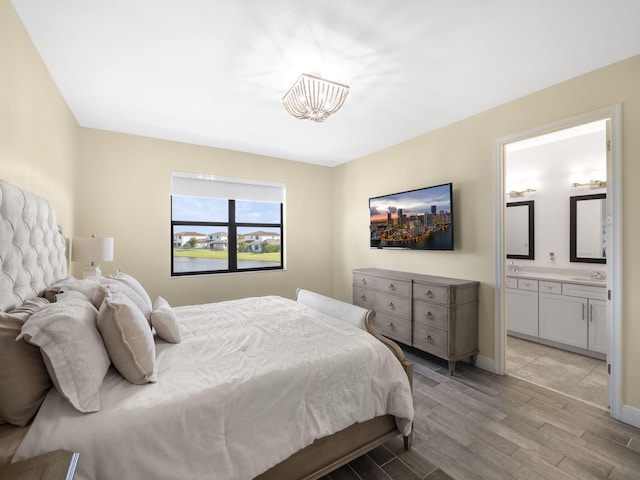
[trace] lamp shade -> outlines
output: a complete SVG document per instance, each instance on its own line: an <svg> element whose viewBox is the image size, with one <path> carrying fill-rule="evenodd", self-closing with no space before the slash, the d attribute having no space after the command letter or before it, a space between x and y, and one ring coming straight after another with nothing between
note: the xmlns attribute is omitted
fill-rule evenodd
<svg viewBox="0 0 640 480"><path fill-rule="evenodd" d="M114 241L113 237L100 237L93 236L89 237L74 237L72 241L72 252L71 261L87 262L112 261L113 259L114 247Z"/></svg>

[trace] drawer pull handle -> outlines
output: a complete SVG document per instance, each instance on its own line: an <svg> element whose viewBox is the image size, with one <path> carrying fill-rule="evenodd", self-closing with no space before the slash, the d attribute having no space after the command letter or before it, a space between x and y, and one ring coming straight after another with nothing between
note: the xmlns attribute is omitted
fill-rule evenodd
<svg viewBox="0 0 640 480"><path fill-rule="evenodd" d="M366 297L363 293L363 296L362 294L360 298L362 301L366 301Z"/></svg>
<svg viewBox="0 0 640 480"><path fill-rule="evenodd" d="M429 344L433 344L433 340L431 336L429 335L428 334L425 338L425 339Z"/></svg>
<svg viewBox="0 0 640 480"><path fill-rule="evenodd" d="M391 321L388 325L389 328L391 329L395 329L395 327L393 323Z"/></svg>
<svg viewBox="0 0 640 480"><path fill-rule="evenodd" d="M393 309L395 309L395 304L394 306L393 302L390 302L388 306L388 308Z"/></svg>
<svg viewBox="0 0 640 480"><path fill-rule="evenodd" d="M396 290L396 286L395 288L394 284L390 284L388 288L390 289L388 290L394 291Z"/></svg>
<svg viewBox="0 0 640 480"><path fill-rule="evenodd" d="M362 283L360 284L366 285L367 282L365 278L362 278L360 282Z"/></svg>
<svg viewBox="0 0 640 480"><path fill-rule="evenodd" d="M432 294L431 290L428 290L425 294L426 296L430 298L433 297L433 292Z"/></svg>
<svg viewBox="0 0 640 480"><path fill-rule="evenodd" d="M425 317L429 319L433 319L433 315L430 311L426 313L425 316Z"/></svg>

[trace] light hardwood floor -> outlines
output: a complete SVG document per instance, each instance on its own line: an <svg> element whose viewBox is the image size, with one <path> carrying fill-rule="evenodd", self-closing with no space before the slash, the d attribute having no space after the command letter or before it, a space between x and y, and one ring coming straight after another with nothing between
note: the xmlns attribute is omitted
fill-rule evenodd
<svg viewBox="0 0 640 480"><path fill-rule="evenodd" d="M447 365L438 359L407 348L407 356L414 364L414 390L415 404L414 447L409 453L403 450L400 437L359 458L328 476L323 480L405 480L534 479L567 480L603 479L616 480L640 479L640 430L611 419L607 411L510 376L497 376L460 362L455 377L449 377Z"/></svg>

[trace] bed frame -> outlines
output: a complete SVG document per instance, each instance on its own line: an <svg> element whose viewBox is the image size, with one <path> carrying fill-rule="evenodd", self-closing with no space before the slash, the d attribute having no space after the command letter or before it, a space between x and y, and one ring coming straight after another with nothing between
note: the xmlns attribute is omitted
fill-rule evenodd
<svg viewBox="0 0 640 480"><path fill-rule="evenodd" d="M7 311L19 305L25 300L34 296L41 296L47 287L67 276L66 241L58 225L53 207L47 200L4 181L0 180L0 295L0 310ZM400 434L393 416L384 415L360 424L355 424L330 436L319 439L259 476L258 480L313 480L323 476ZM308 291L299 289L296 293L297 301L329 315L351 323L366 330L387 346L400 361L411 383L412 379L412 364L406 360L404 353L397 344L381 335L375 328L373 322L375 312ZM15 440L11 448L0 443L0 458L11 457L17 446ZM8 432L2 431L0 437L16 436L18 441L26 432L26 428ZM405 449L410 450L412 435L404 437Z"/></svg>

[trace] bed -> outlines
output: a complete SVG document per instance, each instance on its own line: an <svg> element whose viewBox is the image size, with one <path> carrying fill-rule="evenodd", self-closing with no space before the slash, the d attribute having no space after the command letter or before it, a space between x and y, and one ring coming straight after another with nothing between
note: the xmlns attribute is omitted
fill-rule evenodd
<svg viewBox="0 0 640 480"><path fill-rule="evenodd" d="M398 346L380 335L373 326L374 313L300 288L293 299L269 296L171 308L161 297L152 303L141 284L125 273L101 279L74 279L67 276L65 239L58 227L53 209L48 201L0 180L0 311L0 340L10 347L0 352L0 362L11 375L0 382L0 462L16 461L59 448L81 452L75 479L126 478L314 479L322 476L399 434L404 436L406 448L410 448L413 413L411 390L411 366ZM17 402L25 378L37 378L41 403ZM29 353L30 362L43 361L35 375L14 357L6 357L18 346ZM7 341L19 326L17 340Z"/></svg>

